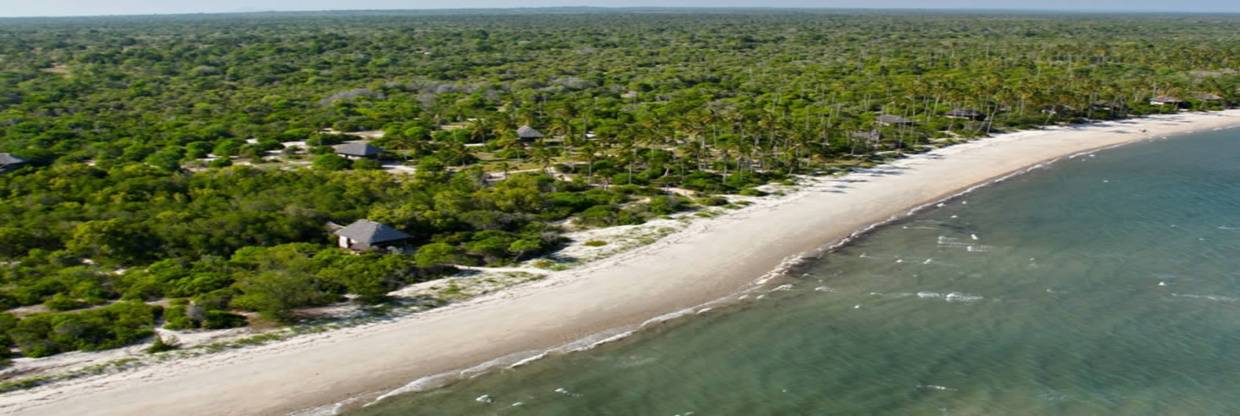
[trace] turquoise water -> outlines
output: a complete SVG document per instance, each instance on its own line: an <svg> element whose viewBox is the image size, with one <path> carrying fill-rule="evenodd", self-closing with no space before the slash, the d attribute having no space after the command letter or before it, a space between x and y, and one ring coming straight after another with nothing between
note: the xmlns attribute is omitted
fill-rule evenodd
<svg viewBox="0 0 1240 416"><path fill-rule="evenodd" d="M1240 131L1231 130L1134 145L1068 160L978 191L879 230L806 268L788 290L774 291L726 311L713 312L590 351L552 358L427 392L395 398L358 413L370 415L816 415L828 414L1037 415L1088 414L1193 415L1240 414Z"/></svg>

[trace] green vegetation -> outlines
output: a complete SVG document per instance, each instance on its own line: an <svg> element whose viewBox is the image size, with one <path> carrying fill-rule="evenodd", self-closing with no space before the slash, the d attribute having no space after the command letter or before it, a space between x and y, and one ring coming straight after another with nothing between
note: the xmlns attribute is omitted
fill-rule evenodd
<svg viewBox="0 0 1240 416"><path fill-rule="evenodd" d="M755 186L788 180L793 174L842 171L1001 130L1175 111L1179 105L1151 105L1152 96L1178 96L1188 108L1212 109L1240 103L1240 19L1234 16L928 15L756 11L672 13L582 11L553 14L352 13L2 20L0 36L0 149L34 162L0 176L0 308L0 341L28 357L114 347L149 340L156 325L176 330L244 326L251 312L270 320L296 321L296 309L345 301L379 303L395 287L436 277L455 264L504 265L554 250L562 243L560 222L584 226L634 224L699 205L732 207L721 194L763 195ZM389 224L414 236L415 252L350 254L335 248L325 225L363 218ZM330 148L367 129L384 132L370 143L384 148L389 162L413 167L413 174L383 171L379 162L336 157ZM521 141L515 131L524 124L542 130L545 138Z"/></svg>

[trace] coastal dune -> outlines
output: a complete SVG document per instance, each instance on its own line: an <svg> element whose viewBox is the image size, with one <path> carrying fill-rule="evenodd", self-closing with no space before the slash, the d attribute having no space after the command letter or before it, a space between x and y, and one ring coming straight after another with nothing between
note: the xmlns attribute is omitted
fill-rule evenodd
<svg viewBox="0 0 1240 416"><path fill-rule="evenodd" d="M0 396L0 412L21 415L217 415L284 414L311 409L329 412L340 406L358 406L420 379L427 382L448 380L465 369L504 365L585 340L596 340L630 331L653 319L737 295L796 258L844 240L869 227L907 214L914 209L1049 161L1110 146L1192 132L1240 126L1240 110L1205 113L1185 113L1130 120L1011 133L945 148L846 176L814 178L786 197L769 199L715 218L702 219L654 244L573 270L554 273L546 279L452 306L386 322L299 337L262 346L161 363L122 373L84 378Z"/></svg>

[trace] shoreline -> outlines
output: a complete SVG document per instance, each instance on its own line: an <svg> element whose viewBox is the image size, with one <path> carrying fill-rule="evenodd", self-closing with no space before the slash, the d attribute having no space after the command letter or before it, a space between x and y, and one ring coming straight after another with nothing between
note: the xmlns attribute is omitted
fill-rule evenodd
<svg viewBox="0 0 1240 416"><path fill-rule="evenodd" d="M648 325L695 313L760 286L800 260L839 247L875 228L936 203L1028 171L1055 160L1126 144L1170 136L1240 126L1240 109L1206 113L1186 113L1014 132L947 147L839 177L814 177L793 193L713 218L700 219L656 243L470 301L392 321L295 338L259 347L157 364L134 370L0 395L0 411L13 414L286 414L307 409L330 412L339 407L362 405L383 394L428 384L436 377L466 376L495 368L517 365L546 355L583 349L623 337Z"/></svg>

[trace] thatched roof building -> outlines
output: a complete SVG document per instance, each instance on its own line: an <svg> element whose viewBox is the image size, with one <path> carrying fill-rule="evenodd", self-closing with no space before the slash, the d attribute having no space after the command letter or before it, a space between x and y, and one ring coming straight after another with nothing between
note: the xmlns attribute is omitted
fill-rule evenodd
<svg viewBox="0 0 1240 416"><path fill-rule="evenodd" d="M1210 93L1201 93L1194 96L1197 100L1206 101L1219 101L1224 98L1216 94Z"/></svg>
<svg viewBox="0 0 1240 416"><path fill-rule="evenodd" d="M363 251L400 244L409 240L411 236L390 226L364 219L355 222L334 232L338 237L339 247L359 251Z"/></svg>
<svg viewBox="0 0 1240 416"><path fill-rule="evenodd" d="M883 137L879 131L854 131L849 134L849 138L867 141L876 141L881 139Z"/></svg>
<svg viewBox="0 0 1240 416"><path fill-rule="evenodd" d="M916 123L914 121L903 117L892 115L888 115L884 114L877 117L876 122L881 125L888 126L892 126L911 125Z"/></svg>
<svg viewBox="0 0 1240 416"><path fill-rule="evenodd" d="M517 131L518 138L522 140L534 140L539 139L544 137L543 133L527 125L522 125Z"/></svg>
<svg viewBox="0 0 1240 416"><path fill-rule="evenodd" d="M376 158L382 153L382 149L376 147L364 142L350 142L333 146L335 153L348 158Z"/></svg>
<svg viewBox="0 0 1240 416"><path fill-rule="evenodd" d="M1184 104L1184 101L1174 96L1166 95L1162 95L1151 98L1149 102L1152 105L1162 106L1166 105L1179 106Z"/></svg>
<svg viewBox="0 0 1240 416"><path fill-rule="evenodd" d="M19 158L8 153L0 153L0 174L17 168L27 163L27 160Z"/></svg>
<svg viewBox="0 0 1240 416"><path fill-rule="evenodd" d="M945 114L947 118L976 120L985 118L984 114L972 108L957 108L949 111Z"/></svg>

